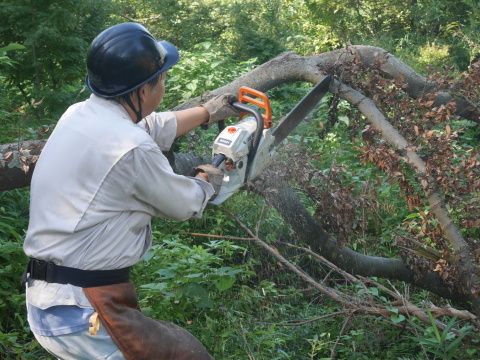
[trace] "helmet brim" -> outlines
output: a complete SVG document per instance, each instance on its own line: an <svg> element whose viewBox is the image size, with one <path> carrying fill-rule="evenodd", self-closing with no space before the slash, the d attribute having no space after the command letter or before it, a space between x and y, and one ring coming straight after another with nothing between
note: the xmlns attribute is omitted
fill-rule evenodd
<svg viewBox="0 0 480 360"><path fill-rule="evenodd" d="M177 49L174 45L167 41L163 40L157 40L158 45L163 49L164 55L164 62L161 68L144 81L128 89L126 89L116 93L105 93L95 88L91 82L87 73L86 78L86 84L89 90L96 95L105 98L110 99L118 97L129 93L139 88L157 77L161 74L165 72L177 63L180 59L180 55Z"/></svg>
<svg viewBox="0 0 480 360"><path fill-rule="evenodd" d="M180 55L177 49L174 45L167 41L163 40L159 40L158 43L164 50L165 52L165 59L164 63L161 68L157 74L158 75L166 71L176 64L179 60L180 59Z"/></svg>

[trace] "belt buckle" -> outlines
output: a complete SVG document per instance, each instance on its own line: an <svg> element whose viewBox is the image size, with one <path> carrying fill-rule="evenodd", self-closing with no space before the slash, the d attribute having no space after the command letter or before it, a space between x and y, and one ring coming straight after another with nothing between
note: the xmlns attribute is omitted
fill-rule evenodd
<svg viewBox="0 0 480 360"><path fill-rule="evenodd" d="M32 262L31 272L30 277L34 279L41 280L45 280L47 275L47 267L48 263L46 262L41 260L33 259Z"/></svg>

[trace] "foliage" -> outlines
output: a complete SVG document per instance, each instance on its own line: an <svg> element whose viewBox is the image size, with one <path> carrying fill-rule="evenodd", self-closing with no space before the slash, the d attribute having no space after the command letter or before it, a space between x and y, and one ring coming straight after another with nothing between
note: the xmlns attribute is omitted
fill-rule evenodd
<svg viewBox="0 0 480 360"><path fill-rule="evenodd" d="M1 48L0 49L0 53L2 54L0 57L0 64L12 66L17 63L11 59L6 55L8 51L17 50L21 50L25 49L25 47L19 44L17 44L13 43L8 45Z"/></svg>
<svg viewBox="0 0 480 360"><path fill-rule="evenodd" d="M12 59L21 66L4 69L5 79L4 85L9 94L12 104L30 104L33 98L35 103L43 100L43 105L35 109L31 109L36 116L42 117L46 115L57 118L77 96L82 87L85 74L85 65L84 60L89 43L108 23L108 14L110 10L109 1L86 1L76 2L15 0L11 1L3 0L0 4L2 15L2 23L0 27L0 37L5 41L18 43L24 46L26 50L12 54Z"/></svg>
<svg viewBox="0 0 480 360"><path fill-rule="evenodd" d="M6 192L0 192L0 304L0 353L6 356L11 353L21 354L25 351L33 353L38 352L39 345L31 341L32 337L29 333L29 329L25 314L25 298L23 286L21 286L21 277L25 268L27 261L22 248L24 232L27 226L28 214L29 193L27 189L23 189Z"/></svg>
<svg viewBox="0 0 480 360"><path fill-rule="evenodd" d="M445 45L438 45L434 43L429 43L425 45L420 47L419 48L419 56L417 59L417 61L427 67L431 66L440 69L446 61L449 56L449 47Z"/></svg>
<svg viewBox="0 0 480 360"><path fill-rule="evenodd" d="M171 42L181 49L186 50L199 43L215 39L220 35L224 28L223 22L225 16L230 16L223 5L218 7L219 1L215 0L191 1L153 0L112 0L118 10L118 14L112 15L116 23L127 21L136 21L146 25L157 38L163 39Z"/></svg>
<svg viewBox="0 0 480 360"><path fill-rule="evenodd" d="M437 66L441 54L442 63L466 69L479 55L477 27L480 21L474 0L443 1L439 0L424 0L420 1L402 0L389 1L387 6L382 2L370 0L339 2L327 0L291 0L245 1L205 0L192 2L167 0L155 1L110 0L73 2L43 1L30 2L26 0L12 1L2 0L0 6L3 15L0 33L4 42L22 44L26 48L11 57L21 66L5 68L4 86L14 107L4 107L5 112L21 106L34 117L58 118L68 105L88 96L84 89L85 65L84 61L88 45L95 35L111 24L127 21L137 21L146 25L155 36L171 41L183 51L188 51L199 44L208 42L217 44L219 52L243 62L255 58L262 63L287 49L304 55L327 51L352 43L377 45L392 52L419 70L424 69L432 55ZM445 50L451 55L444 59ZM26 105L42 102L34 107Z"/></svg>
<svg viewBox="0 0 480 360"><path fill-rule="evenodd" d="M236 281L237 277L249 276L249 271L242 266L226 266L234 253L246 250L228 241L217 241L213 240L199 245L186 245L185 242L175 237L163 239L160 244L154 245L146 256L144 265L148 270L141 282L140 290L144 290L149 295L142 300L147 303L156 292L163 295L162 301L154 304L157 310L162 309L165 313L166 309L174 307L173 314L182 321L189 317L198 316L198 310L214 307L211 297L215 289L221 293L232 288ZM138 267L138 274L142 273L142 267ZM154 235L165 237L157 231Z"/></svg>
<svg viewBox="0 0 480 360"><path fill-rule="evenodd" d="M244 62L239 62L225 55L219 46L209 41L197 44L189 51L181 51L181 61L168 72L167 83L167 91L161 106L166 109L172 108L182 102L215 89L231 81L252 70L256 62L254 58Z"/></svg>
<svg viewBox="0 0 480 360"><path fill-rule="evenodd" d="M225 43L225 47L232 53L234 57L240 60L254 58L258 58L260 62L264 62L274 57L280 53L286 50L283 39L294 35L290 28L291 23L285 17L285 9L286 1L278 0L271 0L261 1L249 0L247 1L222 1L225 7L228 2L228 10L231 15L236 14L229 17L228 27L222 34L221 38Z"/></svg>
<svg viewBox="0 0 480 360"><path fill-rule="evenodd" d="M438 322L427 308L427 312L432 326L425 328L418 324L413 319L408 322L422 333L423 337L412 337L413 340L418 342L425 350L427 352L439 357L440 359L447 360L457 358L457 355L462 344L461 342L471 328L470 326L465 326L461 329L457 331L452 331L457 319L454 317L450 319L441 334L437 326ZM469 355L473 355L477 352L475 348L468 351Z"/></svg>
<svg viewBox="0 0 480 360"><path fill-rule="evenodd" d="M478 56L478 32L472 30L478 27L478 14L476 2L471 0L446 1L438 0L418 0L373 1L369 0L339 2L327 0L304 0L305 6L309 10L306 22L302 22L304 28L302 35L308 39L306 43L315 43L324 39L329 39L330 48L344 46L348 44L373 45L386 49L420 72L424 69L423 65L416 62L415 58L419 55L418 48L436 42L439 46L448 48L450 56L445 62L446 65L455 65L460 69L465 70ZM318 47L322 51L329 50L324 47Z"/></svg>

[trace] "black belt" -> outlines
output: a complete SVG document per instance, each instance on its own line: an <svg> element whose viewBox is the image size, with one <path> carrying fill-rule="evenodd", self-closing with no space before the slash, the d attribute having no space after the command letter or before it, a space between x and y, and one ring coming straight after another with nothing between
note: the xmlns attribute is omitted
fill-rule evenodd
<svg viewBox="0 0 480 360"><path fill-rule="evenodd" d="M130 277L130 267L112 270L85 270L57 265L42 260L34 259L30 259L22 278L22 283L26 283L29 278L46 281L50 283L69 284L83 288L103 286L128 282Z"/></svg>

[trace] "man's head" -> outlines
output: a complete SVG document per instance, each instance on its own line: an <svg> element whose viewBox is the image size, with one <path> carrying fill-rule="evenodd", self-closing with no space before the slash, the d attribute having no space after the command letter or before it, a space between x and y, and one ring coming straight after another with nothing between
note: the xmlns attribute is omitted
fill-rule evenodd
<svg viewBox="0 0 480 360"><path fill-rule="evenodd" d="M179 54L175 46L168 42L156 40L142 25L135 23L124 23L110 27L98 35L91 43L87 58L87 86L96 95L106 98L115 98L134 90L154 79L177 63L179 59Z"/></svg>
<svg viewBox="0 0 480 360"><path fill-rule="evenodd" d="M175 46L166 41L156 40L142 25L135 23L124 23L110 27L98 35L91 43L87 57L87 74L86 83L91 92L98 96L109 99L123 99L136 115L137 122L142 118L142 103L139 90L144 84L149 84L151 90L155 91L158 82L163 83L166 71L178 62L179 54ZM131 94L137 92L136 106L132 103Z"/></svg>

